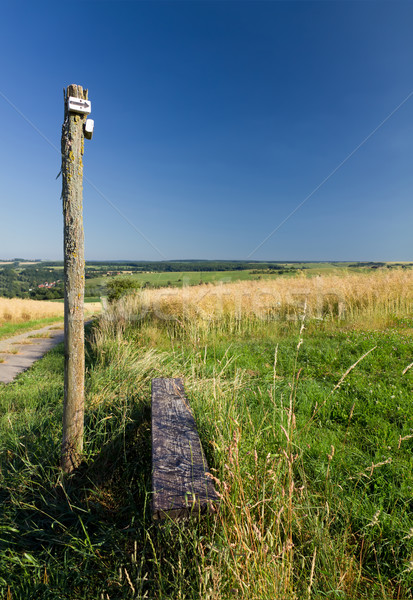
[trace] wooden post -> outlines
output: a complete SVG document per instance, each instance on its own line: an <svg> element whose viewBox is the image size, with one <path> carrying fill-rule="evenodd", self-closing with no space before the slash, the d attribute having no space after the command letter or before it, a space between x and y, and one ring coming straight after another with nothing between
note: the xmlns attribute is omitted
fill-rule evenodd
<svg viewBox="0 0 413 600"><path fill-rule="evenodd" d="M82 207L84 134L83 128L87 115L73 112L68 110L68 98L72 97L87 100L87 91L77 85L69 85L64 95L65 103L64 121L62 129L61 149L62 157L62 190L64 225L64 275L65 283L64 306L65 364L64 389L63 433L61 463L62 469L68 474L80 464L83 447L84 409L84 272L84 237Z"/></svg>

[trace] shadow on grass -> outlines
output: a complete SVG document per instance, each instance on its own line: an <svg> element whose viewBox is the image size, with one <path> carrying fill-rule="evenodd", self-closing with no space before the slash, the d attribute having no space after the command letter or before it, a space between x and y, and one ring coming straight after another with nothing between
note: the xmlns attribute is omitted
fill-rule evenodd
<svg viewBox="0 0 413 600"><path fill-rule="evenodd" d="M19 395L23 385L28 385L39 377L62 379L63 345L53 350L54 356L49 357L49 367L38 363L32 372L13 389L9 390L0 411L11 424L8 431L3 431L0 449L0 500L2 508L0 516L0 598L99 598L102 593L111 598L134 597L131 586L121 568L127 564L136 581L144 578L139 575L143 563L145 532L150 526L149 499L151 467L150 448L150 402L131 396L123 407L129 413L126 425L122 411L107 411L103 406L85 414L85 453L88 458L71 477L63 477L59 467L61 436L62 396L46 386L42 393L37 395L29 416L25 407L20 402L18 415L13 415L13 394ZM12 416L20 425L13 428Z"/></svg>
<svg viewBox="0 0 413 600"><path fill-rule="evenodd" d="M8 467L0 492L2 504L2 517L0 527L0 588L13 590L12 598L47 597L53 588L59 598L97 597L95 593L109 592L112 599L124 585L118 580L120 566L131 561L131 554L144 553L142 542L145 538L145 531L150 524L148 493L150 483L150 447L147 406L141 411L135 411L136 422L102 448L101 452L87 464L83 464L70 478L63 479L57 466L51 466L47 456L38 454L35 462L36 449L27 446L22 456L14 456ZM58 455L59 445L53 449L54 460Z"/></svg>
<svg viewBox="0 0 413 600"><path fill-rule="evenodd" d="M85 460L72 476L64 477L59 467L62 428L63 382L63 345L59 345L18 379L0 400L0 597L9 600L45 599L72 600L88 599L109 600L133 598L197 598L200 569L196 552L198 536L205 536L209 527L206 521L189 527L174 523L153 524L150 510L151 466L150 415L150 382L138 393L132 390L121 397L113 396L108 403L85 411ZM92 349L87 343L86 368L95 368L97 361ZM98 374L104 386L105 370Z"/></svg>

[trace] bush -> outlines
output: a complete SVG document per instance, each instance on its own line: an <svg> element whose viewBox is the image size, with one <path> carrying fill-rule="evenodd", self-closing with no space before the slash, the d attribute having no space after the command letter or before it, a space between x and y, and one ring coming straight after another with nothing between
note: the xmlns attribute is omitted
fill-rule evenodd
<svg viewBox="0 0 413 600"><path fill-rule="evenodd" d="M139 283L136 279L132 278L125 278L123 277L109 281L107 285L108 297L109 302L112 302L119 299L119 298L132 292L140 288Z"/></svg>

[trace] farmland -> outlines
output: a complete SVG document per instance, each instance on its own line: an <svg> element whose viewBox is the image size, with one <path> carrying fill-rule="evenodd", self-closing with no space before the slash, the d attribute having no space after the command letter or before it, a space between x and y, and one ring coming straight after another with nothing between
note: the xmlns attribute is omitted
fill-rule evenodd
<svg viewBox="0 0 413 600"><path fill-rule="evenodd" d="M227 281L257 278L257 274L293 272L297 269L292 265L281 266L277 263L264 263L258 262L248 263L241 261L230 262L226 261L172 261L168 262L131 262L87 263L85 267L86 287L86 297L93 297L105 295L107 283L119 277L131 276L138 286L152 287L192 285L219 280ZM12 262L0 262L0 296L50 300L63 297L63 264L59 262L50 262L44 261L32 262L16 260Z"/></svg>
<svg viewBox="0 0 413 600"><path fill-rule="evenodd" d="M86 262L85 271L86 284L85 293L86 297L95 299L107 295L108 284L118 279L127 278L132 280L137 288L181 287L214 282L228 282L248 280L256 280L279 277L288 277L304 271L308 276L333 274L351 272L370 272L377 269L412 268L413 263L372 263L326 262L316 263L300 262L194 261L133 262L123 262ZM11 298L16 297L43 300L63 299L63 266L62 262L38 261L34 262L17 259L10 262L0 261L0 296Z"/></svg>
<svg viewBox="0 0 413 600"><path fill-rule="evenodd" d="M85 457L81 470L65 482L59 471L62 402L63 355L58 347L14 384L0 390L0 475L3 509L0 524L0 593L5 598L123 598L298 599L305 598L384 599L413 597L413 523L411 512L413 422L411 404L412 381L413 279L411 270L398 269L315 277L299 276L177 289L146 289L112 304L88 334ZM150 512L150 379L182 375L221 501L219 512L199 522L152 524Z"/></svg>
<svg viewBox="0 0 413 600"><path fill-rule="evenodd" d="M253 264L240 262L236 270L224 267L233 265L218 261L211 264L208 271L204 264L204 270L195 270L196 263L187 263L192 270L167 270L172 263L165 263L158 268L167 269L162 271L130 271L126 268L118 271L110 270L106 273L98 275L92 264L87 272L86 285L86 296L107 296L107 287L112 281L127 278L134 281L139 288L181 287L211 283L225 283L239 281L270 279L281 277L288 278L303 272L308 276L336 274L344 274L348 272L363 272L367 273L376 268L387 269L393 269L393 265L381 263L264 263ZM413 267L413 263L406 263L405 269Z"/></svg>

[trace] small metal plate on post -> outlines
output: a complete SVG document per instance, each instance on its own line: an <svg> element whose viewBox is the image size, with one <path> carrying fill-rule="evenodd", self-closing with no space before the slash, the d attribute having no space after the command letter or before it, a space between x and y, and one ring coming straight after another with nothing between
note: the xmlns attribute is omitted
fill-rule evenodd
<svg viewBox="0 0 413 600"><path fill-rule="evenodd" d="M91 114L91 100L85 100L81 98L72 97L68 97L68 111L85 114Z"/></svg>

